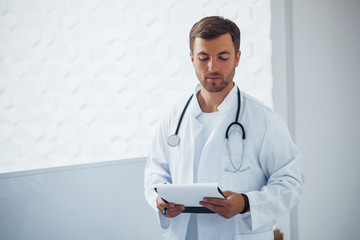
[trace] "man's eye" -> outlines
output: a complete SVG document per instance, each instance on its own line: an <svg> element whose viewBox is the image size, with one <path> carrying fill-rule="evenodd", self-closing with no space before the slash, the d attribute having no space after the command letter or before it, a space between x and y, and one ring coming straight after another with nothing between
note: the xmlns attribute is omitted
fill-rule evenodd
<svg viewBox="0 0 360 240"><path fill-rule="evenodd" d="M219 57L219 59L223 61L226 61L230 58Z"/></svg>
<svg viewBox="0 0 360 240"><path fill-rule="evenodd" d="M209 60L209 58L199 58L199 60L203 62Z"/></svg>

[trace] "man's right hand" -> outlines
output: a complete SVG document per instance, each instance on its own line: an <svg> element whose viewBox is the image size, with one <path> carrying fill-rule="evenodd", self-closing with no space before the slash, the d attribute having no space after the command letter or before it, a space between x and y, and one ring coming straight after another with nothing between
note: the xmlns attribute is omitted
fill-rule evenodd
<svg viewBox="0 0 360 240"><path fill-rule="evenodd" d="M185 208L184 205L176 205L173 203L166 203L163 199L158 196L156 200L157 204L157 207L160 213L167 217L172 218L176 217L177 216L182 212L183 212ZM164 210L164 209L166 209L166 213ZM165 212L165 214L163 213Z"/></svg>

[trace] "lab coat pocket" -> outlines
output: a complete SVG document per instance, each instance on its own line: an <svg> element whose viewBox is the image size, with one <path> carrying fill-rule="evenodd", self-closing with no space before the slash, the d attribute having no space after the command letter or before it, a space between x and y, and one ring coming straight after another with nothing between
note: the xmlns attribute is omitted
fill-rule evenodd
<svg viewBox="0 0 360 240"><path fill-rule="evenodd" d="M241 157L232 155L231 156L227 155L223 155L221 159L221 164L222 168L221 169L222 173L221 175L222 177L220 186L222 190L228 190L233 191L239 193L247 192L249 183L249 162L247 158L241 159ZM241 169L240 167L241 164Z"/></svg>

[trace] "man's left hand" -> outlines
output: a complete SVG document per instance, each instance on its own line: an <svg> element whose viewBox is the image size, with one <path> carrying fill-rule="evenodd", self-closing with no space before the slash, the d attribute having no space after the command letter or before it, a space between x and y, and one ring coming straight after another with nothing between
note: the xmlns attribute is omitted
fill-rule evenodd
<svg viewBox="0 0 360 240"><path fill-rule="evenodd" d="M226 198L226 199L215 198L211 198L205 197L200 203L202 206L207 208L227 219L229 219L242 211L245 205L245 202L243 197L241 194L230 191L224 191L223 193Z"/></svg>

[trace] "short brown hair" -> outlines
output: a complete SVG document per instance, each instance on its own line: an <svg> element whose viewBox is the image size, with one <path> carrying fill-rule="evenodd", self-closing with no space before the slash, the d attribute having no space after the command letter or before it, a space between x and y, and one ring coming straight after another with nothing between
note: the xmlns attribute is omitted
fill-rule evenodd
<svg viewBox="0 0 360 240"><path fill-rule="evenodd" d="M195 23L191 29L189 36L189 44L191 53L193 53L193 45L195 38L199 37L203 39L209 40L214 39L224 34L228 33L231 35L233 43L235 50L236 55L240 48L240 30L236 24L230 20L223 17L217 16L209 16L211 17L206 17Z"/></svg>

